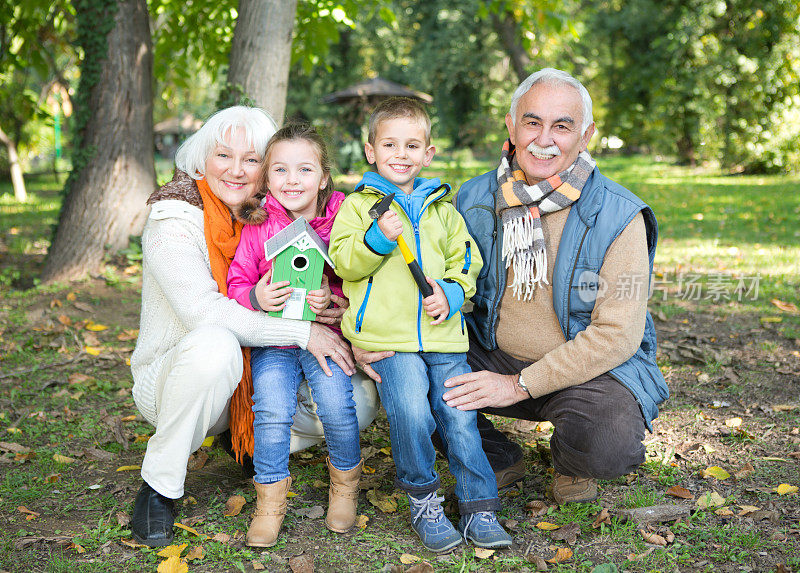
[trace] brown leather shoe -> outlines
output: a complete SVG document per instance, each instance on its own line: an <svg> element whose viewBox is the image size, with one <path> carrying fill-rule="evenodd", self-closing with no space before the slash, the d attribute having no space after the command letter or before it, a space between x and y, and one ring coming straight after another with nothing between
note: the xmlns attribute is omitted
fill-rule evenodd
<svg viewBox="0 0 800 573"><path fill-rule="evenodd" d="M511 485L520 480L525 476L526 470L524 458L511 466L495 471L495 474L498 490Z"/></svg>
<svg viewBox="0 0 800 573"><path fill-rule="evenodd" d="M355 523L359 490L359 482L364 460L362 459L356 467L346 471L341 471L332 466L330 459L326 457L326 461L329 471L330 478L329 495L329 505L325 520L327 528L338 533L343 533L349 530Z"/></svg>
<svg viewBox="0 0 800 573"><path fill-rule="evenodd" d="M246 537L246 545L253 547L273 547L277 542L278 534L287 510L287 496L292 480L290 476L278 482L270 484L261 484L254 481L257 494L256 507Z"/></svg>
<svg viewBox="0 0 800 573"><path fill-rule="evenodd" d="M562 475L556 472L554 478L552 485L552 494L554 499L559 505L570 502L577 503L581 503L593 501L598 497L597 483L596 479Z"/></svg>

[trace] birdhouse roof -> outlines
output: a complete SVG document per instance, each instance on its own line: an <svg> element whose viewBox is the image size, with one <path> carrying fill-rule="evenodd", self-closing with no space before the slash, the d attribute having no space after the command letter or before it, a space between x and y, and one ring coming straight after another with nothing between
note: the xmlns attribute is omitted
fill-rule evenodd
<svg viewBox="0 0 800 573"><path fill-rule="evenodd" d="M312 248L320 253L328 265L335 268L328 255L327 246L319 236L308 223L304 217L300 216L265 242L265 250L266 260L270 260L274 258L290 246L294 246L302 251Z"/></svg>

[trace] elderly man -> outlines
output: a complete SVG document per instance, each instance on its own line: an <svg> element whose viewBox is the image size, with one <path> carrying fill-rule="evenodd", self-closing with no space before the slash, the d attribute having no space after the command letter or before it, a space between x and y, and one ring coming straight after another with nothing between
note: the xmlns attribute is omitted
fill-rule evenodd
<svg viewBox="0 0 800 573"><path fill-rule="evenodd" d="M633 470L645 460L644 435L669 392L656 363L656 332L646 305L657 237L657 224L652 210L635 195L602 175L586 150L594 131L591 97L581 83L567 73L547 67L531 75L516 89L505 121L508 133L499 168L467 181L460 189L455 202L480 250L486 265L479 276L473 310L466 315L470 336L469 360L474 372L449 379L444 399L450 406L516 418L551 421L555 429L550 443L555 473L551 492L558 503L591 501L597 497L597 479L611 479ZM501 486L520 478L524 471L521 449L479 415L483 444Z"/></svg>

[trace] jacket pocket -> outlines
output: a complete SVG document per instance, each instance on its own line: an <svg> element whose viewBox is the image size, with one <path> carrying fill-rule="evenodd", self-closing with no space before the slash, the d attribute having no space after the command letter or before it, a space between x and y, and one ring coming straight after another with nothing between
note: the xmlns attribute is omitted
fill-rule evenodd
<svg viewBox="0 0 800 573"><path fill-rule="evenodd" d="M355 332L357 333L361 332L362 325L365 315L366 309L368 302L373 282L373 276L370 276L367 283L367 286L363 300L356 316L355 327Z"/></svg>

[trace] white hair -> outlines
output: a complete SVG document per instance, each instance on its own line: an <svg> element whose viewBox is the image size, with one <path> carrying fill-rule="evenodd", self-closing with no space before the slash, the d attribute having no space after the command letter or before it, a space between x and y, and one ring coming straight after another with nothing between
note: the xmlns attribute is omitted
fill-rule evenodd
<svg viewBox="0 0 800 573"><path fill-rule="evenodd" d="M237 129L243 129L246 143L252 146L261 159L263 159L267 144L277 130L277 125L268 112L260 108L243 106L235 106L216 111L197 132L192 135L178 148L175 158L175 166L196 179L202 179L204 175L206 162L216 145L225 142L225 137Z"/></svg>
<svg viewBox="0 0 800 573"><path fill-rule="evenodd" d="M585 133L586 130L593 121L592 110L592 100L586 88L575 78L568 73L564 71L552 68L543 68L527 77L517 88L512 97L510 108L510 115L515 126L516 112L519 101L535 84L540 83L569 85L577 90L581 98L583 106L583 116L581 128L581 133Z"/></svg>

